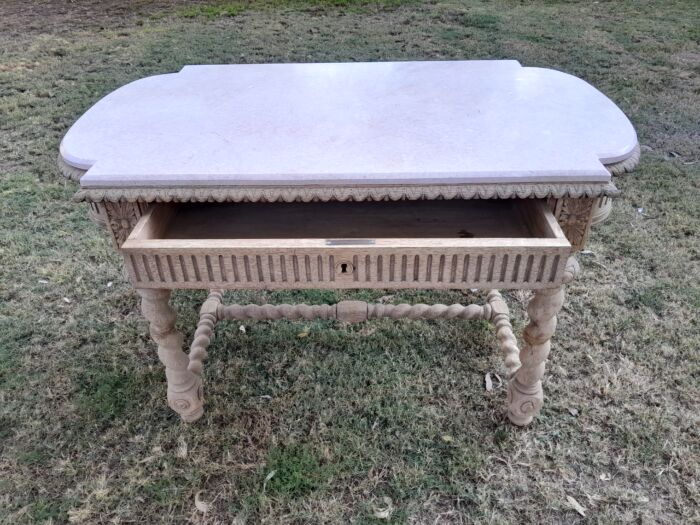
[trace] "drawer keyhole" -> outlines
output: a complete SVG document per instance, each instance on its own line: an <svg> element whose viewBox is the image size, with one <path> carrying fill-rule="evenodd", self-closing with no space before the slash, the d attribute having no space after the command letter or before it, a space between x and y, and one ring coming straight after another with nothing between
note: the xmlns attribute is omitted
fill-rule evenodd
<svg viewBox="0 0 700 525"><path fill-rule="evenodd" d="M353 274L354 268L353 264L350 262L344 262L340 261L342 262L337 263L335 268L336 274L344 276L350 276Z"/></svg>

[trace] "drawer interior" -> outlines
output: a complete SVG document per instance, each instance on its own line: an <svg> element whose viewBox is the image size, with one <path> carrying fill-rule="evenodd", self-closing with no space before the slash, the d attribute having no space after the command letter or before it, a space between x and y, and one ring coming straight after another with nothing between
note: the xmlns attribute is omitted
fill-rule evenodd
<svg viewBox="0 0 700 525"><path fill-rule="evenodd" d="M195 288L199 287L234 288L455 288L474 287L543 288L560 281L571 247L545 201L532 199L495 200L400 201L394 202L241 203L173 203L152 205L141 218L121 248L130 277L137 287Z"/></svg>
<svg viewBox="0 0 700 525"><path fill-rule="evenodd" d="M561 239L563 234L543 201L529 199L507 199L503 200L452 200L430 201L274 203L203 203L157 204L143 217L130 236L130 240L283 239L365 240L410 238L453 239L519 238L524 239Z"/></svg>

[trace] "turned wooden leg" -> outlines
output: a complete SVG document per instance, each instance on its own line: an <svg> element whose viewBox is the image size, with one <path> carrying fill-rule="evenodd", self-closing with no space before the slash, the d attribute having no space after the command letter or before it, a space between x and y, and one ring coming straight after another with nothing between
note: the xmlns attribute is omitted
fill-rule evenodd
<svg viewBox="0 0 700 525"><path fill-rule="evenodd" d="M150 322L150 332L152 339L158 344L158 355L161 362L165 365L167 382L167 395L168 405L181 416L184 421L191 422L200 418L203 414L203 394L201 377L188 370L189 359L182 349L183 337L174 327L177 313L169 306L170 291L159 289L137 289L142 299L142 310L144 317Z"/></svg>
<svg viewBox="0 0 700 525"><path fill-rule="evenodd" d="M521 365L508 385L508 417L512 423L522 426L529 424L542 407L543 403L542 377L544 373L546 360L550 351L550 339L555 331L557 320L556 316L563 304L564 296L563 285L556 288L537 290L527 309L530 321L523 333L524 344L520 354Z"/></svg>

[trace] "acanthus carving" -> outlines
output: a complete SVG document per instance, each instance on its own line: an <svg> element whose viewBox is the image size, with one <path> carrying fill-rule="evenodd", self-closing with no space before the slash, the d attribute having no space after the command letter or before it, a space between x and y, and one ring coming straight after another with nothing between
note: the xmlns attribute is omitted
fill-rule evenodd
<svg viewBox="0 0 700 525"><path fill-rule="evenodd" d="M281 202L380 201L458 199L490 199L568 197L579 198L617 195L618 189L611 183L507 183L501 184L408 185L396 186L367 185L311 187L291 186L276 187L268 186L222 186L200 187L135 188L81 189L74 195L77 202L111 201L178 202Z"/></svg>
<svg viewBox="0 0 700 525"><path fill-rule="evenodd" d="M638 143L628 157L615 163L606 164L605 167L612 175L623 175L621 174L632 172L639 162L642 151Z"/></svg>

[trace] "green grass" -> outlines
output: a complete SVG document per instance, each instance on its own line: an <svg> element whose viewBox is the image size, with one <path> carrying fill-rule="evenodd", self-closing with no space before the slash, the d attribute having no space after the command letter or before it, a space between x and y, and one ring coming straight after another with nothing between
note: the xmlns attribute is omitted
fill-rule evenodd
<svg viewBox="0 0 700 525"><path fill-rule="evenodd" d="M308 446L294 445L282 447L276 447L270 450L266 460L265 477L262 483L266 493L272 496L276 495L289 498L297 498L305 495L317 489L326 481L330 474L329 469L324 468L314 449Z"/></svg>
<svg viewBox="0 0 700 525"><path fill-rule="evenodd" d="M700 47L698 2L431 1L121 2L27 3L11 0L0 4L0 384L0 523L363 523L690 523L699 522L698 405L700 276L700 167L697 138ZM70 200L77 187L59 176L54 164L60 138L76 118L108 92L138 77L179 70L184 64L433 59L514 58L529 66L550 67L582 76L619 104L635 125L644 153L636 173L615 179L622 192L608 221L593 231L580 278L569 287L547 369L545 410L529 429L515 429L504 418L505 388L484 391L483 375L503 372L492 331L483 323L375 321L360 325L283 322L220 325L205 368L206 415L195 425L183 425L165 405L165 380L134 292L123 279L120 261L106 237L87 219L87 208ZM401 302L471 302L475 298L456 291L369 291L229 292L227 301L332 303L347 298ZM190 339L204 291L175 293L180 328ZM518 329L523 326L525 294L508 294ZM585 520L570 507L568 495L587 508ZM206 514L195 507L195 498L209 506Z"/></svg>
<svg viewBox="0 0 700 525"><path fill-rule="evenodd" d="M417 2L417 0L266 0L252 1L220 2L192 5L176 9L176 14L182 17L188 18L203 17L211 19L221 17L232 17L249 10L255 11L266 10L303 9L314 10L333 8L344 8L355 13L374 8L389 8Z"/></svg>
<svg viewBox="0 0 700 525"><path fill-rule="evenodd" d="M149 381L145 374L134 375L130 370L116 372L100 370L92 374L80 373L75 380L77 386L76 399L77 404L86 420L106 424L135 410L148 394Z"/></svg>
<svg viewBox="0 0 700 525"><path fill-rule="evenodd" d="M496 29L500 21L500 17L494 14L480 13L470 14L472 13L466 13L459 16L458 19L459 23L467 27L471 27L481 29L493 30Z"/></svg>
<svg viewBox="0 0 700 525"><path fill-rule="evenodd" d="M226 16L235 16L245 11L246 7L245 5L237 3L224 3L226 4L204 5L195 5L179 9L177 13L181 16L188 18L192 18L200 16L211 18Z"/></svg>

